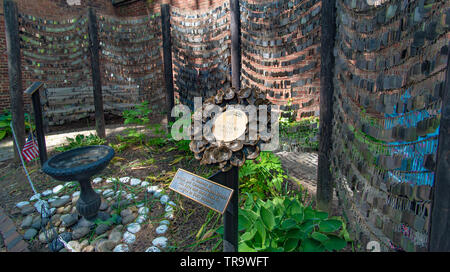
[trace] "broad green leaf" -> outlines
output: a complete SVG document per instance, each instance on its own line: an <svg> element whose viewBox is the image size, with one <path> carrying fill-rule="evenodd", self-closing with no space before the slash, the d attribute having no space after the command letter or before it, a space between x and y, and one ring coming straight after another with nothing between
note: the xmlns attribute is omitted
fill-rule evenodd
<svg viewBox="0 0 450 272"><path fill-rule="evenodd" d="M297 226L297 222L293 219L291 218L289 218L285 220L281 223L281 229L286 230L292 229L292 228Z"/></svg>
<svg viewBox="0 0 450 272"><path fill-rule="evenodd" d="M286 240L284 244L284 249L286 252L290 252L296 249L298 245L299 239L291 238L290 238Z"/></svg>
<svg viewBox="0 0 450 272"><path fill-rule="evenodd" d="M325 249L321 244L321 243L317 241L310 238L308 238L303 241L302 241L300 249L304 252L321 252L325 251Z"/></svg>
<svg viewBox="0 0 450 272"><path fill-rule="evenodd" d="M239 243L238 248L238 252L256 252L256 250L247 245L245 242L241 242L243 243Z"/></svg>
<svg viewBox="0 0 450 272"><path fill-rule="evenodd" d="M275 223L274 216L272 212L264 207L261 207L260 212L261 218L265 227L270 231L274 229Z"/></svg>
<svg viewBox="0 0 450 272"><path fill-rule="evenodd" d="M319 232L313 232L311 235L312 238L323 243L324 242L328 240L329 239L328 236Z"/></svg>
<svg viewBox="0 0 450 272"><path fill-rule="evenodd" d="M240 212L239 211L238 220L238 227L239 231L242 230L247 229L251 227L252 223L247 217Z"/></svg>
<svg viewBox="0 0 450 272"><path fill-rule="evenodd" d="M314 223L313 221L308 221L304 223L299 227L305 234L309 235L314 229L315 224Z"/></svg>
<svg viewBox="0 0 450 272"><path fill-rule="evenodd" d="M323 244L327 250L331 251L334 250L338 251L346 247L347 246L347 242L345 240L333 235L331 235L330 237L329 235L329 240L325 241Z"/></svg>
<svg viewBox="0 0 450 272"><path fill-rule="evenodd" d="M288 238L297 238L301 240L305 239L306 237L305 233L299 229L293 229L289 231L288 231L285 237Z"/></svg>
<svg viewBox="0 0 450 272"><path fill-rule="evenodd" d="M250 231L246 232L240 236L240 240L245 242L246 241L251 240L255 235L257 231L257 229L255 228L251 229Z"/></svg>
<svg viewBox="0 0 450 272"><path fill-rule="evenodd" d="M319 211L315 211L315 216L320 219L323 220L327 219L328 217L328 213Z"/></svg>
<svg viewBox="0 0 450 272"><path fill-rule="evenodd" d="M340 220L332 219L330 220L325 220L320 222L319 225L319 231L324 232L334 232L340 229L342 225L342 223Z"/></svg>
<svg viewBox="0 0 450 272"><path fill-rule="evenodd" d="M0 130L0 139L1 141L4 137L5 139L6 134L6 130Z"/></svg>
<svg viewBox="0 0 450 272"><path fill-rule="evenodd" d="M264 245L266 241L266 231L262 223L260 222L262 221L258 221L256 222L255 223L255 228L256 228L261 239L262 246L263 245Z"/></svg>

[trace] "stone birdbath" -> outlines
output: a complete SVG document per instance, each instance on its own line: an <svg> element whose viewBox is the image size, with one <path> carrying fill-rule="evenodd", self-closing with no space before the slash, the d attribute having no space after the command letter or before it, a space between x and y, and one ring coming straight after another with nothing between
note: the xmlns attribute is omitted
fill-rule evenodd
<svg viewBox="0 0 450 272"><path fill-rule="evenodd" d="M43 172L60 181L78 181L81 189L80 197L76 205L77 211L88 220L92 220L96 218L101 202L101 198L92 188L90 180L92 176L104 170L114 156L115 153L113 148L103 145L98 145L94 146L90 146L73 149L56 155L45 162L42 168Z"/></svg>

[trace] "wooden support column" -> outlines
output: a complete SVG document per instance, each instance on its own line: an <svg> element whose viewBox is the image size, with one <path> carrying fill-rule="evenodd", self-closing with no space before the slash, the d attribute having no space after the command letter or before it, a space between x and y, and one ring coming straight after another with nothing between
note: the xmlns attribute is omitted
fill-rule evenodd
<svg viewBox="0 0 450 272"><path fill-rule="evenodd" d="M330 153L332 146L332 141L333 99L334 86L333 85L333 77L335 61L333 51L335 41L336 27L336 15L335 0L322 0L321 33L321 47L320 96L320 122L319 137L318 164L317 204L318 208L325 211L330 210L333 193L334 183L330 168Z"/></svg>
<svg viewBox="0 0 450 272"><path fill-rule="evenodd" d="M8 71L10 95L10 102L12 121L16 136L19 148L22 149L25 141L24 103L23 97L21 63L20 42L18 28L18 11L16 3L11 0L4 0L5 33L6 35L7 53L8 61ZM18 150L14 144L15 156L15 160L20 161L19 153L22 151Z"/></svg>
<svg viewBox="0 0 450 272"><path fill-rule="evenodd" d="M223 216L224 231L223 248L223 252L238 252L238 222L239 200L239 167L232 167L229 171L225 172L220 171L207 179L218 183L234 190L233 194Z"/></svg>
<svg viewBox="0 0 450 272"><path fill-rule="evenodd" d="M230 0L230 21L231 43L231 61L232 87L239 91L241 84L241 34L240 13L239 0Z"/></svg>
<svg viewBox="0 0 450 272"><path fill-rule="evenodd" d="M96 129L97 135L102 138L106 138L105 125L102 90L101 77L99 59L99 49L98 29L97 20L95 12L92 7L89 7L88 12L88 24L90 43L89 45L91 61L92 78L94 101L95 113Z"/></svg>
<svg viewBox="0 0 450 272"><path fill-rule="evenodd" d="M32 101L34 113L34 117L36 129L36 136L38 144L40 160L41 167L48 159L47 154L44 129L43 121L42 108L40 100L40 89L45 85L41 82L34 82L30 87L25 90L25 94L30 95Z"/></svg>
<svg viewBox="0 0 450 272"><path fill-rule="evenodd" d="M174 105L174 90L173 77L172 54L172 48L171 37L170 30L171 32L170 15L170 8L169 4L161 4L161 22L162 28L163 50L163 63L165 87L166 91L166 96L167 116L168 124L175 121L174 117L171 116L171 112Z"/></svg>
<svg viewBox="0 0 450 272"><path fill-rule="evenodd" d="M438 144L435 177L433 189L432 208L430 222L429 251L438 252L450 252L450 166L450 82L450 53L448 53L448 58L446 76L442 99L442 106Z"/></svg>

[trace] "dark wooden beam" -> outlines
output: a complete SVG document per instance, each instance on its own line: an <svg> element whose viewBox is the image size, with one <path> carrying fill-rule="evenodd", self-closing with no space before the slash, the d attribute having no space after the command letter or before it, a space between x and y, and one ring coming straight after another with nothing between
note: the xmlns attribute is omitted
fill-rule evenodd
<svg viewBox="0 0 450 272"><path fill-rule="evenodd" d="M223 245L223 252L238 252L238 222L239 200L239 167L232 167L229 171L225 172L220 171L207 179L214 181L218 183L234 190L232 196L225 212L223 215L224 232Z"/></svg>
<svg viewBox="0 0 450 272"><path fill-rule="evenodd" d="M95 12L91 6L88 10L88 19L89 23L88 26L89 30L90 46L89 45L91 61L92 79L93 87L94 103L95 111L96 131L98 136L102 138L106 138L105 125L102 90L101 77L99 59L99 50L98 27L97 20Z"/></svg>
<svg viewBox="0 0 450 272"><path fill-rule="evenodd" d="M239 0L230 0L230 21L231 43L231 61L232 87L239 91L241 84L241 32L240 17L240 13Z"/></svg>
<svg viewBox="0 0 450 272"><path fill-rule="evenodd" d="M10 93L10 102L12 121L19 148L22 149L25 141L25 132L24 109L22 82L21 61L20 44L18 28L18 11L16 3L11 0L4 0L5 31L7 48L8 66L9 87ZM19 154L21 150L17 150L16 145L14 145L15 155L15 160L18 161L20 160Z"/></svg>
<svg viewBox="0 0 450 272"><path fill-rule="evenodd" d="M319 137L318 164L317 204L318 208L325 211L330 210L333 193L334 184L332 175L330 169L330 153L332 146L332 141L333 99L334 86L333 85L333 74L335 62L333 51L335 41L336 27L336 15L335 0L322 0L321 33L321 47L320 96L320 120Z"/></svg>
<svg viewBox="0 0 450 272"><path fill-rule="evenodd" d="M448 53L448 58L446 76L443 95L442 98L442 106L437 154L435 177L433 189L433 193L429 242L429 251L438 252L450 252L450 166L450 82L450 53ZM448 46L450 47L450 42Z"/></svg>
<svg viewBox="0 0 450 272"><path fill-rule="evenodd" d="M40 160L41 167L48 159L45 139L44 127L43 122L42 108L40 100L40 94L39 90L44 86L43 82L34 82L30 87L26 89L24 93L31 96L32 103L33 105L35 125L36 127L36 136L38 144Z"/></svg>
<svg viewBox="0 0 450 272"><path fill-rule="evenodd" d="M164 77L166 93L166 104L168 125L170 122L174 122L174 119L171 115L172 108L174 107L174 88L173 77L172 54L171 30L170 17L170 8L169 4L161 4L161 19L162 29L163 49Z"/></svg>

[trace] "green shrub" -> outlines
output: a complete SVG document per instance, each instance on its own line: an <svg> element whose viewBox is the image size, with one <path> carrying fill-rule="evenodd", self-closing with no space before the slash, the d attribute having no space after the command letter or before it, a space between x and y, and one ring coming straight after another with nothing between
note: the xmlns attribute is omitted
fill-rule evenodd
<svg viewBox="0 0 450 272"><path fill-rule="evenodd" d="M85 146L98 145L102 145L106 143L106 140L101 138L96 135L91 134L87 136L85 136L81 134L75 136L75 138L71 138L67 137L68 144L55 148L56 151L61 152L67 151L72 149L81 147Z"/></svg>
<svg viewBox="0 0 450 272"><path fill-rule="evenodd" d="M252 161L246 161L243 166L239 169L240 191L243 193L249 193L254 194L261 198L265 199L270 196L276 196L281 194L282 190L282 185L285 178L287 178L282 167L280 159L271 152L261 152L258 158Z"/></svg>
<svg viewBox="0 0 450 272"><path fill-rule="evenodd" d="M327 213L315 210L310 207L304 207L300 200L294 197L276 197L271 200L263 201L259 198L253 195L248 195L243 208L239 210L239 251L246 252L283 252L296 251L313 252L336 251L341 250L347 246L347 243L350 239L345 224L341 218L337 217L329 217Z"/></svg>

